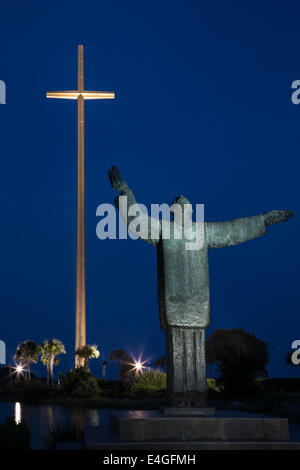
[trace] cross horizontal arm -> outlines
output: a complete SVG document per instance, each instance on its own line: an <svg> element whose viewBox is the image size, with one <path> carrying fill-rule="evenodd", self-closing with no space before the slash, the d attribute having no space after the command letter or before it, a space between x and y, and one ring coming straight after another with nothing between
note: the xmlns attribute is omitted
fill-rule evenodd
<svg viewBox="0 0 300 470"><path fill-rule="evenodd" d="M80 96L81 96L85 99L113 99L115 98L115 94L111 92L90 91L86 91L80 92L76 90L72 91L59 91L47 92L47 98L71 99L76 99Z"/></svg>
<svg viewBox="0 0 300 470"><path fill-rule="evenodd" d="M115 97L115 93L111 92L107 92L91 91L85 91L80 94L85 98L83 99L114 99Z"/></svg>

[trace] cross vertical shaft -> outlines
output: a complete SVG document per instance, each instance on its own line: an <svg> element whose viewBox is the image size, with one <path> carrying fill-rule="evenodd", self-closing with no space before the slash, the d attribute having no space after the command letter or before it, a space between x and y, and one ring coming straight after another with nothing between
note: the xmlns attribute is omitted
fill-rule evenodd
<svg viewBox="0 0 300 470"><path fill-rule="evenodd" d="M86 260L85 237L85 156L84 121L84 98L80 94L77 99L77 229L76 252L76 324L75 351L86 344ZM84 91L84 69L83 46L79 45L78 48L78 91ZM82 365L82 358L75 354L75 364L77 367Z"/></svg>
<svg viewBox="0 0 300 470"><path fill-rule="evenodd" d="M84 90L84 62L83 45L78 45L78 61L77 90L47 92L47 98L73 99L77 99L77 217L76 256L76 284L75 345L75 353L80 348L86 345L86 261L85 238L85 138L84 115L84 101L94 99L114 99L115 95L111 92L89 91ZM75 367L83 366L84 359L75 354Z"/></svg>

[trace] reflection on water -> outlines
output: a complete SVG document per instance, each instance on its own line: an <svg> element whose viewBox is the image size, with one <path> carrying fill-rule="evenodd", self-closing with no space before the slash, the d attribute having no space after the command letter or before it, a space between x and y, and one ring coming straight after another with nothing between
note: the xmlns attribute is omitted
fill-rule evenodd
<svg viewBox="0 0 300 470"><path fill-rule="evenodd" d="M15 405L15 410L14 417L16 424L19 424L20 423L22 418L21 417L21 404L18 402L16 402Z"/></svg>
<svg viewBox="0 0 300 470"><path fill-rule="evenodd" d="M82 428L87 420L89 424L91 426L100 426L99 410L95 409L88 409L78 408L80 409L75 409L73 410L72 423L75 424L79 424Z"/></svg>
<svg viewBox="0 0 300 470"><path fill-rule="evenodd" d="M0 423L3 423L7 417L13 416L17 424L22 420L26 422L31 433L31 449L41 449L45 448L44 439L47 434L49 428L59 422L65 422L73 424L78 424L82 427L87 425L92 426L102 426L107 424L110 410L91 408L78 408L64 407L56 405L34 405L18 403L0 402Z"/></svg>
<svg viewBox="0 0 300 470"><path fill-rule="evenodd" d="M52 406L48 405L46 405L45 408L45 413L47 417L48 422L51 423L54 421L54 418Z"/></svg>

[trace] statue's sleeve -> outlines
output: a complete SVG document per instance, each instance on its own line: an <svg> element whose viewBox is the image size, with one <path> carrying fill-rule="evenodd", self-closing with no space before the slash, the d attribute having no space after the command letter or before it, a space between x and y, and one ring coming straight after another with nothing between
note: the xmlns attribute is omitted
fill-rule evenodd
<svg viewBox="0 0 300 470"><path fill-rule="evenodd" d="M244 218L234 219L230 221L206 223L206 236L208 248L217 248L231 246L243 243L249 240L265 235L266 233L263 214Z"/></svg>
<svg viewBox="0 0 300 470"><path fill-rule="evenodd" d="M134 224L138 227L135 232L138 238L140 238L150 244L156 246L160 240L161 230L161 224L160 220L149 216L139 208L143 205L138 205L135 198L134 194L132 190L128 189L127 191L121 193L114 201L125 223L130 231L130 225ZM133 209L138 208L138 212L135 216L130 212L130 208L132 208L133 212L137 212ZM138 218L139 223L135 224L134 222ZM144 210L148 210L147 209L144 205Z"/></svg>

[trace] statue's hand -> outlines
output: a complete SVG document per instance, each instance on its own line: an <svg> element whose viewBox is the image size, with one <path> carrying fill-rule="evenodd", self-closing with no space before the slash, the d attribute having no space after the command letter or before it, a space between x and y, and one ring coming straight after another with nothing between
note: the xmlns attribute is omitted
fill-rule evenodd
<svg viewBox="0 0 300 470"><path fill-rule="evenodd" d="M108 175L110 180L111 186L115 189L121 192L121 193L125 192L129 189L126 183L122 180L121 175L119 170L116 166L112 166L108 171Z"/></svg>
<svg viewBox="0 0 300 470"><path fill-rule="evenodd" d="M286 221L293 216L293 211L285 210L273 210L264 214L263 213L264 218L264 222L265 226L269 226L273 224L284 222Z"/></svg>

